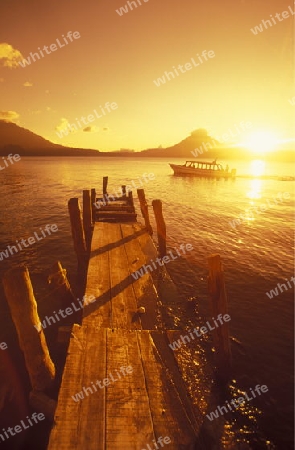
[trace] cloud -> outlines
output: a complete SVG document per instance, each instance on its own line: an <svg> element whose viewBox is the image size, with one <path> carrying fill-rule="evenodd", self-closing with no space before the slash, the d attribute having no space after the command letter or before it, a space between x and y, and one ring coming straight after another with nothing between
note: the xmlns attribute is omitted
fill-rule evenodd
<svg viewBox="0 0 295 450"><path fill-rule="evenodd" d="M0 65L11 68L18 68L19 66L18 62L23 59L23 57L21 53L17 50L13 48L10 44L6 43L0 43Z"/></svg>
<svg viewBox="0 0 295 450"><path fill-rule="evenodd" d="M85 132L89 132L94 133L99 131L99 128L95 126L88 126L84 128L83 131Z"/></svg>
<svg viewBox="0 0 295 450"><path fill-rule="evenodd" d="M19 118L19 114L17 112L13 111L0 111L0 120L3 120L7 122L13 122Z"/></svg>
<svg viewBox="0 0 295 450"><path fill-rule="evenodd" d="M24 83L23 86L28 87L34 86L33 85L33 84L27 81L27 82Z"/></svg>
<svg viewBox="0 0 295 450"><path fill-rule="evenodd" d="M67 130L68 133L72 133L73 134L78 132L78 127L75 123L71 124L66 118L62 118L59 120L61 120L60 124L55 127L56 132L57 131L60 131Z"/></svg>
<svg viewBox="0 0 295 450"><path fill-rule="evenodd" d="M70 125L67 119L65 118L61 118L61 123L55 127L55 130L60 131L66 128Z"/></svg>

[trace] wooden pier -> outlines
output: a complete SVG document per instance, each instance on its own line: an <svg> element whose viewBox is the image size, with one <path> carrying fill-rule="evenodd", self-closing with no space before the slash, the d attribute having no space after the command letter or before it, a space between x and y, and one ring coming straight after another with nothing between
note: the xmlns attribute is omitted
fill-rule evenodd
<svg viewBox="0 0 295 450"><path fill-rule="evenodd" d="M152 200L152 206L155 217L158 241L158 251L151 238L153 232L150 221L148 203L143 189L138 189L137 193L144 225L138 223L132 195L124 185L119 196L107 195L107 177L103 177L103 193L97 197L95 189L83 190L83 211L81 211L78 198L71 198L68 203L73 240L78 262L77 274L83 299L79 300L73 293L62 265L57 261L51 269L48 280L55 305L52 310L58 322L53 317L45 318L56 326L56 345L66 360L61 380L48 348L27 266L12 267L3 277L4 290L15 326L31 384L30 405L35 411L41 412L53 423L47 448L51 450L130 450L157 450L166 446L171 450L211 449L212 436L208 439L208 431L204 422L204 403L202 397L202 412L192 403L179 370L177 357L181 367L184 354L173 351L169 345L179 338L179 330L165 330L161 312L165 311L164 304L177 293L171 283L160 282L162 278L169 279L163 267L159 272L155 262L159 256L165 264L166 250L166 228L160 200ZM219 254L209 256L209 273L208 282L211 314L215 316L228 314L228 306L222 262ZM215 350L216 379L225 387L231 375L231 354L228 323L217 329L212 332ZM61 322L56 312L59 306L66 315ZM55 397L60 386L57 402Z"/></svg>
<svg viewBox="0 0 295 450"><path fill-rule="evenodd" d="M89 257L85 295L95 300L84 306L82 326L74 325L71 332L67 358L63 375L54 422L48 446L48 450L86 450L153 450L164 446L171 450L205 448L199 438L201 423L196 417L172 351L169 347L169 337L173 341L173 333L167 333L162 328L158 294L149 271L136 280L131 274L149 262L152 253L156 258L155 248L150 236L150 228L139 224L136 219L132 196L126 196L123 191L123 198L102 207L95 214L92 207L93 232ZM145 204L141 203L141 211L145 212ZM81 398L75 400L76 393L80 393Z"/></svg>

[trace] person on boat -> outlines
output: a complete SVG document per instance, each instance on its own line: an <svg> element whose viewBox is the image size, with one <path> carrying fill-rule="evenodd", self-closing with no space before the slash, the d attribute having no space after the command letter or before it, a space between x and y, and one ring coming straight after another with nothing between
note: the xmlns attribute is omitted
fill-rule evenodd
<svg viewBox="0 0 295 450"><path fill-rule="evenodd" d="M229 171L229 167L227 163L225 170L227 173Z"/></svg>
<svg viewBox="0 0 295 450"><path fill-rule="evenodd" d="M212 164L216 164L217 159L216 159L214 160L213 160Z"/></svg>

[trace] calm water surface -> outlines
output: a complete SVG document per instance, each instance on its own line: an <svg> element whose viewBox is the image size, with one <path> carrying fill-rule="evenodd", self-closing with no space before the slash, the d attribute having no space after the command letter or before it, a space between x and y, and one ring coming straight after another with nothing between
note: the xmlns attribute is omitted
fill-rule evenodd
<svg viewBox="0 0 295 450"><path fill-rule="evenodd" d="M0 238L0 253L17 240L28 238L47 224L57 224L59 231L39 242L0 262L0 275L15 264L22 262L27 264L32 276L45 273L56 260L60 260L71 275L76 271L76 261L73 249L66 201L72 197L81 197L82 190L94 187L100 193L103 176L109 175L109 193L116 192L122 184L129 184L133 181L139 185L144 173L155 173L155 179L144 185L148 203L157 198L161 199L167 226L168 246L172 248L185 243L191 243L194 249L180 261L170 263L168 268L183 298L198 297L198 308L201 315L207 318L207 257L213 253L221 253L225 270L231 317L231 334L238 342L233 344L234 366L234 375L242 389L248 389L258 384L268 386L269 392L257 403L262 412L260 424L266 436L276 444L275 448L288 449L292 447L293 360L293 291L289 289L271 299L265 293L293 277L294 182L273 180L271 176L292 176L295 168L288 164L267 164L264 168L264 174L269 175L270 179L255 179L239 177L232 181L174 177L165 159L133 158L26 158L0 172L1 199ZM230 168L236 167L238 175L261 174L262 163L237 163L229 162ZM230 222L239 218L241 213L243 218L234 228ZM182 164L182 160L173 159L169 161ZM1 338L5 340L2 327Z"/></svg>

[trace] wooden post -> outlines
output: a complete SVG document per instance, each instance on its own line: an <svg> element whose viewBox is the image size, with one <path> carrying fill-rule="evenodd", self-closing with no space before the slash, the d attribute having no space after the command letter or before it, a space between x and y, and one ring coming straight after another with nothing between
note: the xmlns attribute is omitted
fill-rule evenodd
<svg viewBox="0 0 295 450"><path fill-rule="evenodd" d="M140 204L141 212L143 217L145 221L145 225L150 235L154 234L150 223L148 208L147 201L146 201L144 189L137 189L137 193Z"/></svg>
<svg viewBox="0 0 295 450"><path fill-rule="evenodd" d="M63 309L70 307L72 302L77 302L75 297L71 289L71 287L66 274L66 269L64 269L59 261L52 266L50 275L48 277L48 282L51 288L55 293L55 297L59 297L58 298L60 305ZM62 321L62 323L66 323L66 321Z"/></svg>
<svg viewBox="0 0 295 450"><path fill-rule="evenodd" d="M134 211L134 204L133 195L132 191L129 191L128 194L128 200L129 206L133 208Z"/></svg>
<svg viewBox="0 0 295 450"><path fill-rule="evenodd" d="M3 281L4 289L14 323L17 331L20 347L23 351L25 360L31 383L32 389L36 391L42 391L51 387L55 376L55 368L49 354L43 330L41 326L37 310L37 306L28 270L25 266L21 266L10 269L4 274Z"/></svg>
<svg viewBox="0 0 295 450"><path fill-rule="evenodd" d="M163 217L162 210L162 204L161 200L153 200L152 203L153 208L156 222L157 226L157 231L159 250L159 254L161 258L165 256L167 254L166 247L166 225Z"/></svg>
<svg viewBox="0 0 295 450"><path fill-rule="evenodd" d="M96 208L94 204L95 202L96 204L96 192L95 188L92 188L91 191L91 200L92 216L92 222L94 225L95 221L96 213Z"/></svg>
<svg viewBox="0 0 295 450"><path fill-rule="evenodd" d="M122 196L125 200L126 198L126 185L122 185L121 189L122 187Z"/></svg>
<svg viewBox="0 0 295 450"><path fill-rule="evenodd" d="M72 303L76 304L76 308L80 308L78 303L77 299L73 293L69 282L67 278L66 269L63 268L60 262L56 262L51 268L51 272L48 277L48 282L52 291L54 292L54 297L56 305L53 309L60 308L64 309L69 308L73 309ZM82 322L82 318L83 312L81 308L77 312L75 308L73 314L61 319L58 325L58 334L61 327L66 326L70 324ZM80 296L84 295L83 294L83 289L80 289Z"/></svg>
<svg viewBox="0 0 295 450"><path fill-rule="evenodd" d="M90 254L91 245L92 229L92 210L91 203L90 190L83 190L83 224L85 236L87 250Z"/></svg>
<svg viewBox="0 0 295 450"><path fill-rule="evenodd" d="M85 277L87 269L87 265L88 257L87 255L85 239L81 215L81 211L78 198L71 198L68 203L72 233L74 244L74 248L77 256L78 264L78 272L79 276Z"/></svg>
<svg viewBox="0 0 295 450"><path fill-rule="evenodd" d="M220 255L218 254L214 254L209 256L208 260L209 264L209 271L208 284L209 290L210 308L212 316L216 321L219 315L223 317L219 320L223 323L217 322L220 326L213 329L213 340L216 352L215 351L217 370L217 375L222 383L226 383L230 380L232 362L229 332L229 326L228 322L224 320L224 315L228 315L228 305L225 284L224 273Z"/></svg>
<svg viewBox="0 0 295 450"><path fill-rule="evenodd" d="M33 407L36 412L42 412L48 420L49 419L53 423L55 411L57 406L57 401L52 399L45 394L41 392L34 391L30 391L29 397L30 405Z"/></svg>
<svg viewBox="0 0 295 450"><path fill-rule="evenodd" d="M107 193L108 177L106 176L107 177L103 177L103 195L107 194Z"/></svg>

